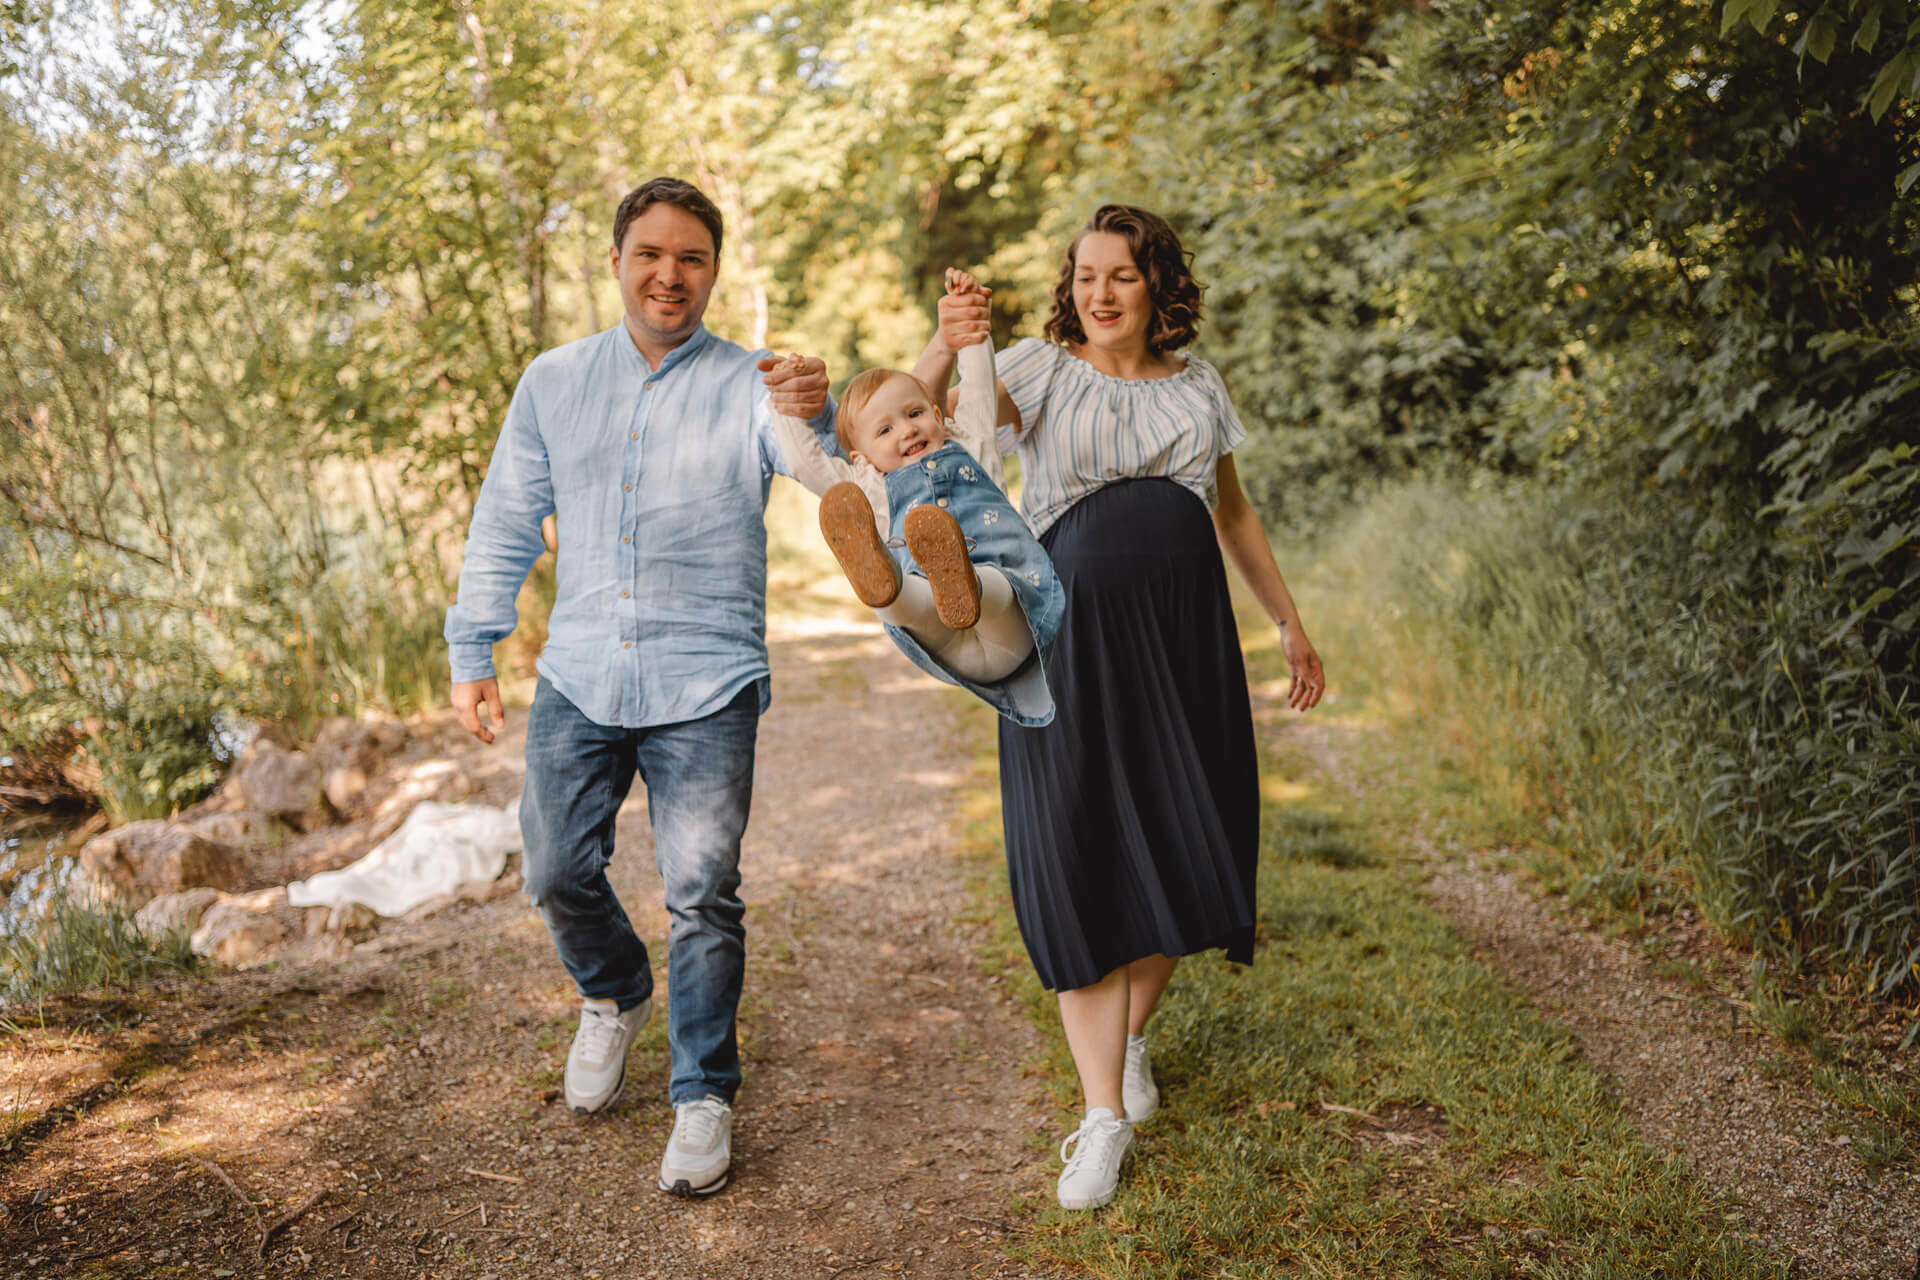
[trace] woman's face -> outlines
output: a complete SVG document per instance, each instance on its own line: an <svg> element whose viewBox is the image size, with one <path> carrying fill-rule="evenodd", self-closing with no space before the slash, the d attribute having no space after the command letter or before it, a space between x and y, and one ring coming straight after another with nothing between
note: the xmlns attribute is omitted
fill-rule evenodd
<svg viewBox="0 0 1920 1280"><path fill-rule="evenodd" d="M1134 262L1127 239L1118 233L1094 231L1083 235L1076 248L1072 292L1077 315L1089 346L1111 350L1145 350L1153 316L1153 302L1143 273Z"/></svg>

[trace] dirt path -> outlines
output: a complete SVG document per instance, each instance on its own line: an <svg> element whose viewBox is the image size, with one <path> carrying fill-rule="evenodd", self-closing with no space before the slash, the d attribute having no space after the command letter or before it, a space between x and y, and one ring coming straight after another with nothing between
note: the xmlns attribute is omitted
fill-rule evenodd
<svg viewBox="0 0 1920 1280"><path fill-rule="evenodd" d="M1740 1225L1796 1260L1795 1276L1828 1280L1903 1280L1920 1275L1920 1173L1911 1162L1875 1172L1852 1149L1849 1131L1859 1118L1809 1085L1812 1061L1761 1027L1721 989L1745 970L1745 960L1688 912L1665 921L1656 950L1685 962L1656 963L1648 948L1606 934L1559 899L1544 899L1499 865L1498 851L1442 851L1421 848L1430 896L1480 958L1525 995L1541 1013L1571 1031L1650 1145L1673 1154L1701 1179L1740 1206ZM1331 777L1354 784L1347 758L1361 729L1323 722L1295 727L1293 742ZM1915 1081L1893 1054L1870 1066L1913 1089Z"/></svg>
<svg viewBox="0 0 1920 1280"><path fill-rule="evenodd" d="M675 1202L653 1187L667 1128L665 1020L656 1018L635 1049L627 1094L612 1116L582 1122L557 1101L559 1073L577 1007L540 922L518 894L384 930L339 967L222 977L155 1011L97 999L49 1003L45 1024L0 1042L0 1123L60 1106L0 1153L0 1251L10 1275L240 1275L690 1277L1018 1276L1032 1272L1002 1259L1010 1198L1051 1187L1038 1092L1022 1074L1036 1034L979 962L981 936L954 843L953 788L992 727L913 672L870 624L774 631L775 703L762 726L754 807L743 864L750 936L742 1032L747 1081L737 1105L734 1185L707 1203ZM614 881L650 947L667 933L641 787L621 817ZM440 720L430 726L489 803L507 803L519 790L522 715L504 741L484 752Z"/></svg>

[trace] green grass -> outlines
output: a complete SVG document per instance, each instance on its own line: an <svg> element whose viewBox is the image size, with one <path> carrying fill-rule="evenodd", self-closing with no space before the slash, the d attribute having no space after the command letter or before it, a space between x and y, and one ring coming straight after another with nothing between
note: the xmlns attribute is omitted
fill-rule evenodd
<svg viewBox="0 0 1920 1280"><path fill-rule="evenodd" d="M1855 1152L1870 1170L1878 1171L1911 1162L1920 1149L1920 1091L1910 1084L1868 1075L1844 1063L1825 1062L1811 1072L1811 1086L1850 1109Z"/></svg>
<svg viewBox="0 0 1920 1280"><path fill-rule="evenodd" d="M0 1003L13 1003L55 994L136 985L158 975L190 971L196 961L188 944L189 931L180 930L155 938L135 927L132 912L114 904L86 905L61 892L49 901L44 916L32 927L0 937Z"/></svg>
<svg viewBox="0 0 1920 1280"><path fill-rule="evenodd" d="M1339 633L1358 628L1352 613L1315 633L1341 697L1313 715L1340 721L1340 759L1325 767L1291 747L1287 726L1263 731L1263 817L1256 964L1238 969L1213 954L1184 962L1150 1029L1164 1109L1140 1131L1115 1203L1097 1213L1065 1214L1052 1205L1052 1161L1014 1206L1031 1228L1011 1246L1030 1265L1066 1264L1093 1276L1138 1278L1375 1277L1782 1277L1789 1267L1746 1235L1737 1208L1694 1180L1678 1162L1646 1146L1573 1044L1473 957L1421 895L1422 855L1408 835L1433 833L1432 804L1455 834L1500 830L1511 811L1490 800L1452 741L1405 733L1406 686L1381 677ZM1053 1001L1027 967L1007 905L988 714L969 712L980 727L962 837L974 854L976 894L998 929L983 966L1008 974L1046 1040L1034 1069L1057 1104L1056 1133L1035 1136L1036 1146L1058 1139L1077 1121L1080 1095ZM1256 688L1285 674L1270 625L1243 623Z"/></svg>
<svg viewBox="0 0 1920 1280"><path fill-rule="evenodd" d="M1364 826L1322 801L1298 806L1318 821L1269 820L1261 880L1257 963L1239 971L1210 956L1185 963L1151 1029L1166 1109L1146 1126L1114 1207L1094 1216L1043 1210L1030 1258L1085 1266L1092 1274L1136 1277L1629 1275L1776 1276L1786 1271L1727 1224L1728 1206L1689 1178L1677 1163L1646 1148L1565 1035L1535 1015L1467 952ZM1333 830L1365 861L1343 865L1323 859ZM1053 1063L1069 1122L1075 1086ZM1378 1118L1379 1124L1328 1107L1349 1107Z"/></svg>

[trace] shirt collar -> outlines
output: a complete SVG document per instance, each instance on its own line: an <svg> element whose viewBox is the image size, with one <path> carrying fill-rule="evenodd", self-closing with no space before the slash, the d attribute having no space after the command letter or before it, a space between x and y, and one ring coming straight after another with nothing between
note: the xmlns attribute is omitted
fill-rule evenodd
<svg viewBox="0 0 1920 1280"><path fill-rule="evenodd" d="M662 377L676 366L692 358L710 341L711 335L702 322L688 339L672 350L664 357L657 371L649 371L646 360L635 344L622 319L614 327L619 342L635 363L650 377Z"/></svg>

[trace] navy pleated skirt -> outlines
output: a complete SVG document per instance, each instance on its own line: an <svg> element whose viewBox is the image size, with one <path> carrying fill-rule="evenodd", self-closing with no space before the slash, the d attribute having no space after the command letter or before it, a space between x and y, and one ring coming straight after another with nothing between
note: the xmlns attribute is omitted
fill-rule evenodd
<svg viewBox="0 0 1920 1280"><path fill-rule="evenodd" d="M1138 479L1108 485L1076 503L1042 538L1065 589L1065 612L1049 673L1058 712L1050 725L1032 729L1001 721L999 742L1004 831L1016 917L1037 973L1050 990L1089 986L1117 968L1154 953L1176 956L1223 947L1236 962L1252 961L1259 799L1257 766L1246 677L1214 526L1202 500L1172 480Z"/></svg>

